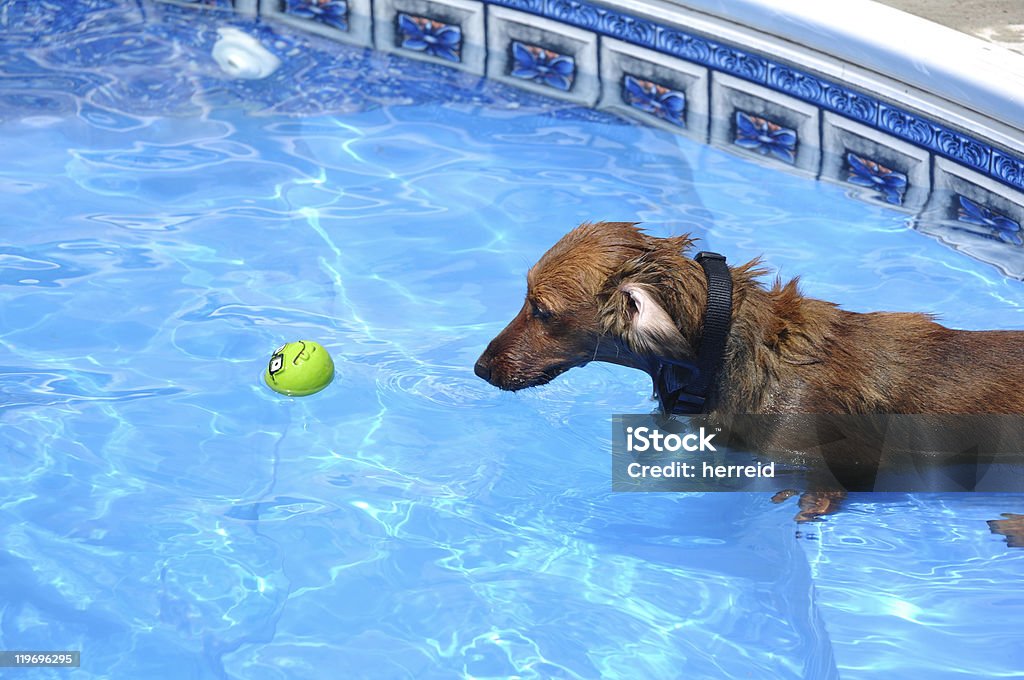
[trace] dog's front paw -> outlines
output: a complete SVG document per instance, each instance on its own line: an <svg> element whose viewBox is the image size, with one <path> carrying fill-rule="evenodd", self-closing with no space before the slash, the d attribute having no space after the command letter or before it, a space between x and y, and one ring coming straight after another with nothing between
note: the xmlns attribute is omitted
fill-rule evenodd
<svg viewBox="0 0 1024 680"><path fill-rule="evenodd" d="M995 520L987 520L991 533L1004 536L1009 547L1024 547L1024 515L1011 513L1002 513L1001 516L1007 519Z"/></svg>
<svg viewBox="0 0 1024 680"><path fill-rule="evenodd" d="M776 493L771 499L773 503L779 504L799 494L799 499L798 503L799 511L794 518L796 522L801 523L820 521L824 515L832 514L839 511L841 503L847 496L846 491L830 491L808 492L801 493L793 489L788 489Z"/></svg>

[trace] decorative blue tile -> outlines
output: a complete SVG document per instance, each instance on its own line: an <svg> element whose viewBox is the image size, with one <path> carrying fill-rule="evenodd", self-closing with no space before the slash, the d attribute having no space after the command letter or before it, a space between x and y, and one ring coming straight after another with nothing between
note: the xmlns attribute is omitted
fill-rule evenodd
<svg viewBox="0 0 1024 680"><path fill-rule="evenodd" d="M708 41L702 38L679 30L667 28L658 32L654 47L660 51L677 56L681 58L707 66L711 64L711 57L712 45Z"/></svg>
<svg viewBox="0 0 1024 680"><path fill-rule="evenodd" d="M280 11L290 16L313 21L337 30L348 31L349 27L349 6L347 0L280 0Z"/></svg>
<svg viewBox="0 0 1024 680"><path fill-rule="evenodd" d="M1024 194L1007 187L996 179L936 154L932 164L933 190L927 206L915 218L914 229L932 236L970 256L993 265L1006 275L1024 281L1024 232L1020 229L1024 222Z"/></svg>
<svg viewBox="0 0 1024 680"><path fill-rule="evenodd" d="M541 16L550 16L544 9L544 0L492 0L489 4L507 7L513 9L522 11Z"/></svg>
<svg viewBox="0 0 1024 680"><path fill-rule="evenodd" d="M598 52L598 33L562 22L540 17L487 3L487 56L486 73L489 78L590 107L596 104L602 93ZM613 82L617 86L618 77Z"/></svg>
<svg viewBox="0 0 1024 680"><path fill-rule="evenodd" d="M987 170L990 162L991 149L973 139L939 125L935 125L935 145L939 151L948 157L971 167L982 170Z"/></svg>
<svg viewBox="0 0 1024 680"><path fill-rule="evenodd" d="M1009 185L1020 189L1024 189L1024 160L1010 156L997 149L993 149L992 154L992 175L997 179Z"/></svg>
<svg viewBox="0 0 1024 680"><path fill-rule="evenodd" d="M847 152L846 157L848 174L847 181L858 186L866 187L876 190L881 198L892 205L902 205L908 183L906 174L895 171L872 160L857 155L852 152Z"/></svg>
<svg viewBox="0 0 1024 680"><path fill-rule="evenodd" d="M720 44L715 44L712 50L711 65L724 72L759 83L765 83L769 62L764 58L750 54L740 49Z"/></svg>
<svg viewBox="0 0 1024 680"><path fill-rule="evenodd" d="M603 15L600 23L599 30L606 35L639 45L650 46L654 45L659 28L656 24L621 13L608 11Z"/></svg>
<svg viewBox="0 0 1024 680"><path fill-rule="evenodd" d="M879 121L879 127L897 136L922 146L930 146L934 135L932 126L927 122L908 112L885 105L880 108Z"/></svg>
<svg viewBox="0 0 1024 680"><path fill-rule="evenodd" d="M719 70L758 83L765 83L770 62L762 57L747 52L741 49L679 30L666 28L656 33L656 48L660 50Z"/></svg>
<svg viewBox="0 0 1024 680"><path fill-rule="evenodd" d="M826 87L821 80L795 69L776 64L769 64L767 72L767 84L774 88L803 99L817 102L822 100Z"/></svg>
<svg viewBox="0 0 1024 680"><path fill-rule="evenodd" d="M876 100L868 96L856 92L847 88L829 83L825 83L822 106L846 117L872 125L876 124L879 106Z"/></svg>
<svg viewBox="0 0 1024 680"><path fill-rule="evenodd" d="M769 62L767 68L766 85L776 90L836 112L858 121L874 124L877 118L878 104L873 98L865 96L847 88L824 80L795 68L780 64Z"/></svg>
<svg viewBox="0 0 1024 680"><path fill-rule="evenodd" d="M991 160L992 148L967 136L938 124L927 120L920 116L885 104L880 104L878 127L895 135L961 163L965 166L987 172Z"/></svg>
<svg viewBox="0 0 1024 680"><path fill-rule="evenodd" d="M477 0L373 0L374 44L377 50L399 53L409 57L442 63L447 66L482 76L486 67L487 57L486 43L488 30L485 22L486 4Z"/></svg>
<svg viewBox="0 0 1024 680"><path fill-rule="evenodd" d="M512 41L511 45L512 59L509 75L567 92L571 89L575 76L575 62L573 57L560 54L540 46L527 44L517 41Z"/></svg>
<svg viewBox="0 0 1024 680"><path fill-rule="evenodd" d="M822 117L821 135L822 145L822 158L819 179L847 185L852 184L865 189L848 192L849 196L868 202L881 203L898 208L907 214L916 215L926 205L932 186L931 166L932 154L922 148L866 125L831 112L825 112Z"/></svg>
<svg viewBox="0 0 1024 680"><path fill-rule="evenodd" d="M606 35L641 45L653 46L659 28L652 22L578 0L548 0L544 5L544 15L556 20L590 30L599 31ZM498 4L512 5L506 1Z"/></svg>
<svg viewBox="0 0 1024 680"><path fill-rule="evenodd" d="M399 13L397 17L397 37L401 40L400 44L402 48L420 52L435 57L458 63L461 59L461 51L462 35L461 28L457 25L448 24L425 17Z"/></svg>
<svg viewBox="0 0 1024 680"><path fill-rule="evenodd" d="M613 38L601 39L599 63L601 86L601 95L597 106L640 119L644 124L663 128L692 138L701 143L707 142L710 100L710 78L708 70L704 67Z"/></svg>
<svg viewBox="0 0 1024 680"><path fill-rule="evenodd" d="M993 149L992 154L992 175L996 178L1009 185L1020 189L1024 189L1024 162L1020 159L1005 154L997 149Z"/></svg>
<svg viewBox="0 0 1024 680"><path fill-rule="evenodd" d="M545 4L545 14L550 17L559 21L591 30L598 28L602 15L608 10L577 0L548 0Z"/></svg>
<svg viewBox="0 0 1024 680"><path fill-rule="evenodd" d="M736 129L734 144L746 149L792 164L796 159L796 151L798 139L796 131L781 126L769 120L740 111L735 113Z"/></svg>
<svg viewBox="0 0 1024 680"><path fill-rule="evenodd" d="M983 232L978 235L1018 246L1024 245L1024 240L1021 233L1021 224L987 207L978 204L965 196L957 194L956 198L958 202L957 211L957 220L963 223L982 228ZM968 230L974 233L979 233L974 230Z"/></svg>
<svg viewBox="0 0 1024 680"><path fill-rule="evenodd" d="M681 127L685 126L685 113L686 101L684 93L629 74L625 74L622 83L622 100L634 108Z"/></svg>
<svg viewBox="0 0 1024 680"><path fill-rule="evenodd" d="M881 101L873 96L796 68L690 32L676 26L662 25L626 12L609 9L587 0L490 0L490 4L508 7L588 29L600 34L646 47L762 85L863 123L973 168L1009 186L1024 189L1024 158L999 151L990 144Z"/></svg>

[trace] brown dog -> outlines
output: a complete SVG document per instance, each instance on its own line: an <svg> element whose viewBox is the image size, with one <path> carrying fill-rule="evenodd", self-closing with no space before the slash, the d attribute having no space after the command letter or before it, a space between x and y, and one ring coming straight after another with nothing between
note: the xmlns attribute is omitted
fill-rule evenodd
<svg viewBox="0 0 1024 680"><path fill-rule="evenodd" d="M1024 414L1024 331L964 331L945 328L923 313L849 313L831 303L804 297L794 281L767 289L756 280L765 273L756 261L730 268L733 281L732 319L723 364L708 396L706 412L713 414L821 413L826 414L926 414L959 413ZM513 391L545 384L566 370L597 360L643 369L656 381L667 360L684 364L695 360L709 288L701 266L684 254L693 244L689 237L658 238L647 235L630 222L585 223L560 239L527 274L527 299L517 316L489 345L475 365L475 374L501 389Z"/></svg>
<svg viewBox="0 0 1024 680"><path fill-rule="evenodd" d="M840 414L932 414L1024 414L1024 332L949 330L927 315L911 313L854 313L800 294L795 280L767 289L756 279L765 273L756 261L730 268L733 285L731 325L720 370L707 395L704 411L712 417L752 414ZM632 223L583 224L556 243L528 273L526 302L513 320L488 346L475 365L475 374L501 389L514 391L545 384L568 369L598 360L637 368L651 375L663 411L669 410L660 392L665 369L694 362L699 347L709 287L702 266L685 255L693 243L689 237L657 238L645 234ZM879 445L863 422L855 430L827 436L841 443L829 453L818 450L841 489L826 485L802 496L797 521L811 521L836 510L846 491L872 489L879 465ZM763 450L807 451L785 438L785 426L769 436L759 431L745 441ZM992 525L993 532L1011 536L999 527L1019 529L1018 514ZM773 500L782 501L791 494L782 491Z"/></svg>

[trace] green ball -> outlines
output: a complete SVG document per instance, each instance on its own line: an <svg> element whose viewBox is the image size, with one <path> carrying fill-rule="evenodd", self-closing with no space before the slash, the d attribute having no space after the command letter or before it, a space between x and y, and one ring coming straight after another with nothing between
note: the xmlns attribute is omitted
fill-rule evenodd
<svg viewBox="0 0 1024 680"><path fill-rule="evenodd" d="M323 389L334 379L334 363L327 351L318 343L306 340L289 343L274 351L263 379L272 390L288 396L305 396L313 394Z"/></svg>

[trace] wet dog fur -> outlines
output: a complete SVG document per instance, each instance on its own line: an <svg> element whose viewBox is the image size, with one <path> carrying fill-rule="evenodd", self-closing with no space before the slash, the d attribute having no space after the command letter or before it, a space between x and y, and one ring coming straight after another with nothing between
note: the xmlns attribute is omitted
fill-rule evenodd
<svg viewBox="0 0 1024 680"><path fill-rule="evenodd" d="M800 294L796 280L766 288L759 280L765 271L757 260L729 268L733 278L732 324L721 371L708 397L710 414L832 413L837 414L888 413L967 413L1024 414L1024 331L957 331L938 324L930 315L914 313L854 313ZM655 380L665 359L684 363L696 360L707 294L706 280L700 265L686 255L694 243L688 236L660 238L647 235L632 222L585 223L559 240L528 272L526 301L511 323L492 340L475 365L476 374L501 389L514 391L545 384L565 371L597 360L643 369Z"/></svg>
<svg viewBox="0 0 1024 680"><path fill-rule="evenodd" d="M765 414L1024 414L1024 331L955 331L939 324L930 315L915 313L857 313L802 295L795 280L766 287L759 280L766 272L756 260L730 268L733 281L732 323L722 367L707 400L708 415ZM585 223L563 237L528 271L525 303L510 323L492 340L475 365L475 374L501 389L515 391L544 384L570 369L598 360L647 371L660 401L658 376L666 361L694 362L699 345L708 287L701 266L687 255L694 243L688 235L660 239L644 233L632 222ZM801 495L798 521L812 521L837 510L846 492L824 491ZM1010 545L1021 542L1020 515L1006 515L1009 519L989 522L993 532L1008 536ZM793 494L781 491L773 500L779 503Z"/></svg>

